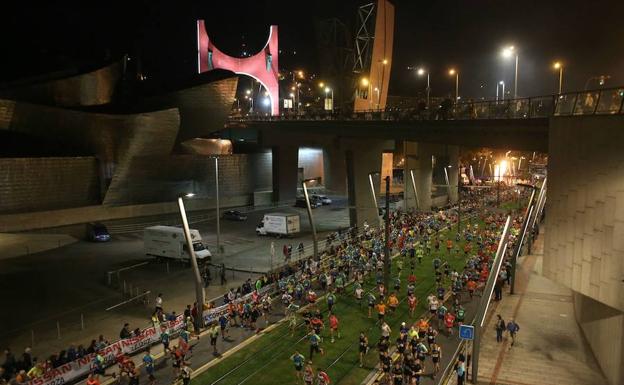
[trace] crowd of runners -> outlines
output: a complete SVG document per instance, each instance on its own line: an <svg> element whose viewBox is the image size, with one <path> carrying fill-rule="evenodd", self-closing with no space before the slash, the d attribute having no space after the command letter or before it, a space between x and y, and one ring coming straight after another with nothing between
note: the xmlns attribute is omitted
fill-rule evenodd
<svg viewBox="0 0 624 385"><path fill-rule="evenodd" d="M454 225L457 220L456 208L430 213L408 213L397 211L391 213L391 232L390 241L392 253L398 255L392 269L392 281L388 288L384 284L384 252L383 231L366 225L360 232L355 229L330 235L326 241L330 246L319 260L303 259L286 265L276 272L245 283L245 287L227 292L222 299L228 309L206 327L214 355L218 354L218 340L228 340L230 328L239 327L257 331L268 325L275 301L279 301L293 333L300 327L307 327L309 346L308 357L297 351L291 357L298 379L303 383L325 385L331 381L326 371L313 365L314 356L324 354L323 345L341 337L339 318L332 310L341 296L352 296L362 304L362 311L369 317L377 316L381 337L378 341L370 341L365 330L360 333L358 344L360 366L372 347L377 348L382 382L397 384L417 384L423 375L435 376L439 371L443 350L435 341L439 334L452 335L466 316L461 300L478 295L488 277L490 264L497 247L499 233L506 214L482 209L492 206L496 199L509 200L515 193L508 189L502 192L502 199L492 191L478 190L466 192L462 199L462 218L481 219L468 222L455 237L447 237L443 229ZM151 321L162 329L161 340L165 353L170 356L175 376L186 383L190 380L191 370L188 364L188 355L193 351L192 338L200 338L194 326L198 308L189 306L184 313L184 325L177 338L177 344L172 344L165 322L172 316L162 310L161 295ZM435 290L426 299L430 315L421 317L416 312L419 300L414 289L418 278L414 272L416 266L429 262L436 283ZM21 384L44 374L46 367L32 361L27 369L11 363L8 354L0 376L3 382ZM117 359L120 377L127 377L130 384L138 384L141 371L129 356L120 355ZM386 320L404 300L408 304L409 315L401 325L397 339ZM105 375L105 363L96 345L93 350L96 354L87 385L99 385L98 375ZM147 350L140 361L149 379L153 384L155 357ZM451 258L464 258L466 262L463 269L455 271L448 262ZM508 262L498 278L500 288L510 279ZM261 287L275 283L275 290L263 295L259 294ZM376 282L374 289L365 290L364 285L368 276ZM401 279L406 273L407 284L402 291ZM130 336L141 331L130 331L126 325L123 330ZM521 218L516 217L513 224L518 228ZM465 358L460 356L458 375ZM239 300L243 295L250 293L249 299ZM318 298L325 294L322 307Z"/></svg>

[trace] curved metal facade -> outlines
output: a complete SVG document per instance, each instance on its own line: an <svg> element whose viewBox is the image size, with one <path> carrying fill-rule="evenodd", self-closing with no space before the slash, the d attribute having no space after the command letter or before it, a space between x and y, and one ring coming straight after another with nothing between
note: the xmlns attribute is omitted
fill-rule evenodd
<svg viewBox="0 0 624 385"><path fill-rule="evenodd" d="M83 112L17 102L8 100L0 100L0 129L25 133L57 140L59 144L69 143L95 155L99 160L103 188L108 185L103 201L104 204L118 204L126 201L121 187L133 164L133 159L138 156L167 155L171 153L178 131L180 120L178 110L172 109L138 114L118 115Z"/></svg>
<svg viewBox="0 0 624 385"><path fill-rule="evenodd" d="M94 71L65 78L57 79L35 84L17 86L0 91L0 96L7 99L61 107L80 107L101 105L110 103L113 99L122 74L123 60Z"/></svg>

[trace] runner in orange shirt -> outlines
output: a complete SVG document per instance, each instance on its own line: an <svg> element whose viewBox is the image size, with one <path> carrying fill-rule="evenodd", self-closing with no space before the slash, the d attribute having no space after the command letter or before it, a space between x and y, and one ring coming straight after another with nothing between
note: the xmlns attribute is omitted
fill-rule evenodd
<svg viewBox="0 0 624 385"><path fill-rule="evenodd" d="M388 302L388 306L391 312L395 312L399 304L399 301L395 293L393 292L389 295Z"/></svg>
<svg viewBox="0 0 624 385"><path fill-rule="evenodd" d="M382 302L379 302L377 305L377 309L378 315L379 320L383 320L385 316L386 309L386 305Z"/></svg>
<svg viewBox="0 0 624 385"><path fill-rule="evenodd" d="M466 284L466 285L470 298L472 298L474 294L475 290L477 286L476 282L472 279L470 279Z"/></svg>
<svg viewBox="0 0 624 385"><path fill-rule="evenodd" d="M424 336L426 333L429 327L429 325L428 321L423 318L419 318L421 319L417 322L418 332L419 330L419 336Z"/></svg>

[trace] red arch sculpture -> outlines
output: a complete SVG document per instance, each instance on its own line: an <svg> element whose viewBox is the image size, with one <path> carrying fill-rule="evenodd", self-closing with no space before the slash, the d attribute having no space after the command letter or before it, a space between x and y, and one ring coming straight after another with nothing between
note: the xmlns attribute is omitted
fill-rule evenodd
<svg viewBox="0 0 624 385"><path fill-rule="evenodd" d="M197 27L198 57L198 73L209 71L213 69L224 69L232 71L238 74L244 74L252 77L261 83L267 90L269 95L272 115L279 115L278 57L278 29L276 25L271 25L268 41L262 50L253 56L242 58L233 57L224 53L214 46L207 34L204 20L197 20Z"/></svg>

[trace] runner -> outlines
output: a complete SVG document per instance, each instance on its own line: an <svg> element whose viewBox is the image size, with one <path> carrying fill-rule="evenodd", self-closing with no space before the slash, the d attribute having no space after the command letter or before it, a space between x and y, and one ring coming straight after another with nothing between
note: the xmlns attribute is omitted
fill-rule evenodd
<svg viewBox="0 0 624 385"><path fill-rule="evenodd" d="M339 321L337 317L333 312L329 317L330 333L331 339L331 343L334 343L334 335L336 334L337 338L341 338L339 330L338 331L339 325Z"/></svg>
<svg viewBox="0 0 624 385"><path fill-rule="evenodd" d="M388 304L389 310L393 313L395 312L399 305L399 301L395 293L393 292L389 294L388 300Z"/></svg>
<svg viewBox="0 0 624 385"><path fill-rule="evenodd" d="M318 378L318 385L328 385L332 382L331 381L327 373L321 369L319 367L317 376Z"/></svg>
<svg viewBox="0 0 624 385"><path fill-rule="evenodd" d="M220 327L218 323L214 323L209 327L208 331L210 338L210 344L213 348L213 355L217 356L219 354L217 350L217 341L219 333Z"/></svg>
<svg viewBox="0 0 624 385"><path fill-rule="evenodd" d="M381 301L377 304L376 308L377 307L378 318L381 322L384 319L386 311L386 305L382 302Z"/></svg>
<svg viewBox="0 0 624 385"><path fill-rule="evenodd" d="M434 380L437 374L440 370L440 363L442 356L442 350L441 346L440 346L435 343L434 342L431 346L430 350L430 354L432 358L433 366L434 366L433 371L432 378L433 376Z"/></svg>
<svg viewBox="0 0 624 385"><path fill-rule="evenodd" d="M376 298L372 292L371 291L368 295L368 318L371 318L372 316L372 311L374 307L375 309Z"/></svg>
<svg viewBox="0 0 624 385"><path fill-rule="evenodd" d="M152 384L155 380L154 373L155 369L154 367L155 359L153 355L152 356L149 347L146 351L145 355L143 356L142 361L145 367L149 379Z"/></svg>
<svg viewBox="0 0 624 385"><path fill-rule="evenodd" d="M444 322L447 330L447 335L449 336L453 335L453 328L455 319L455 315L451 312L447 312L445 316Z"/></svg>
<svg viewBox="0 0 624 385"><path fill-rule="evenodd" d="M302 379L302 372L305 361L305 357L297 351L295 351L295 352L290 358L291 361L293 361L296 376L298 381Z"/></svg>
<svg viewBox="0 0 624 385"><path fill-rule="evenodd" d="M180 370L180 378L182 381L183 385L187 385L190 383L191 379L191 375L193 371L190 367L188 362L184 361Z"/></svg>
<svg viewBox="0 0 624 385"><path fill-rule="evenodd" d="M308 361L303 374L303 380L305 385L313 385L314 379L314 372L312 366L312 362Z"/></svg>
<svg viewBox="0 0 624 385"><path fill-rule="evenodd" d="M409 314L410 318L413 318L415 316L415 312L418 302L418 301L414 293L410 293L408 297L408 302Z"/></svg>
<svg viewBox="0 0 624 385"><path fill-rule="evenodd" d="M310 334L310 339L309 337L310 345L310 360L312 360L314 352L324 355L324 352L322 348L320 348L320 343L322 340L320 336L316 333L313 330Z"/></svg>
<svg viewBox="0 0 624 385"><path fill-rule="evenodd" d="M363 361L364 355L368 353L369 345L368 347L369 343L368 338L364 332L360 332L359 341L359 353L360 367L363 367Z"/></svg>

